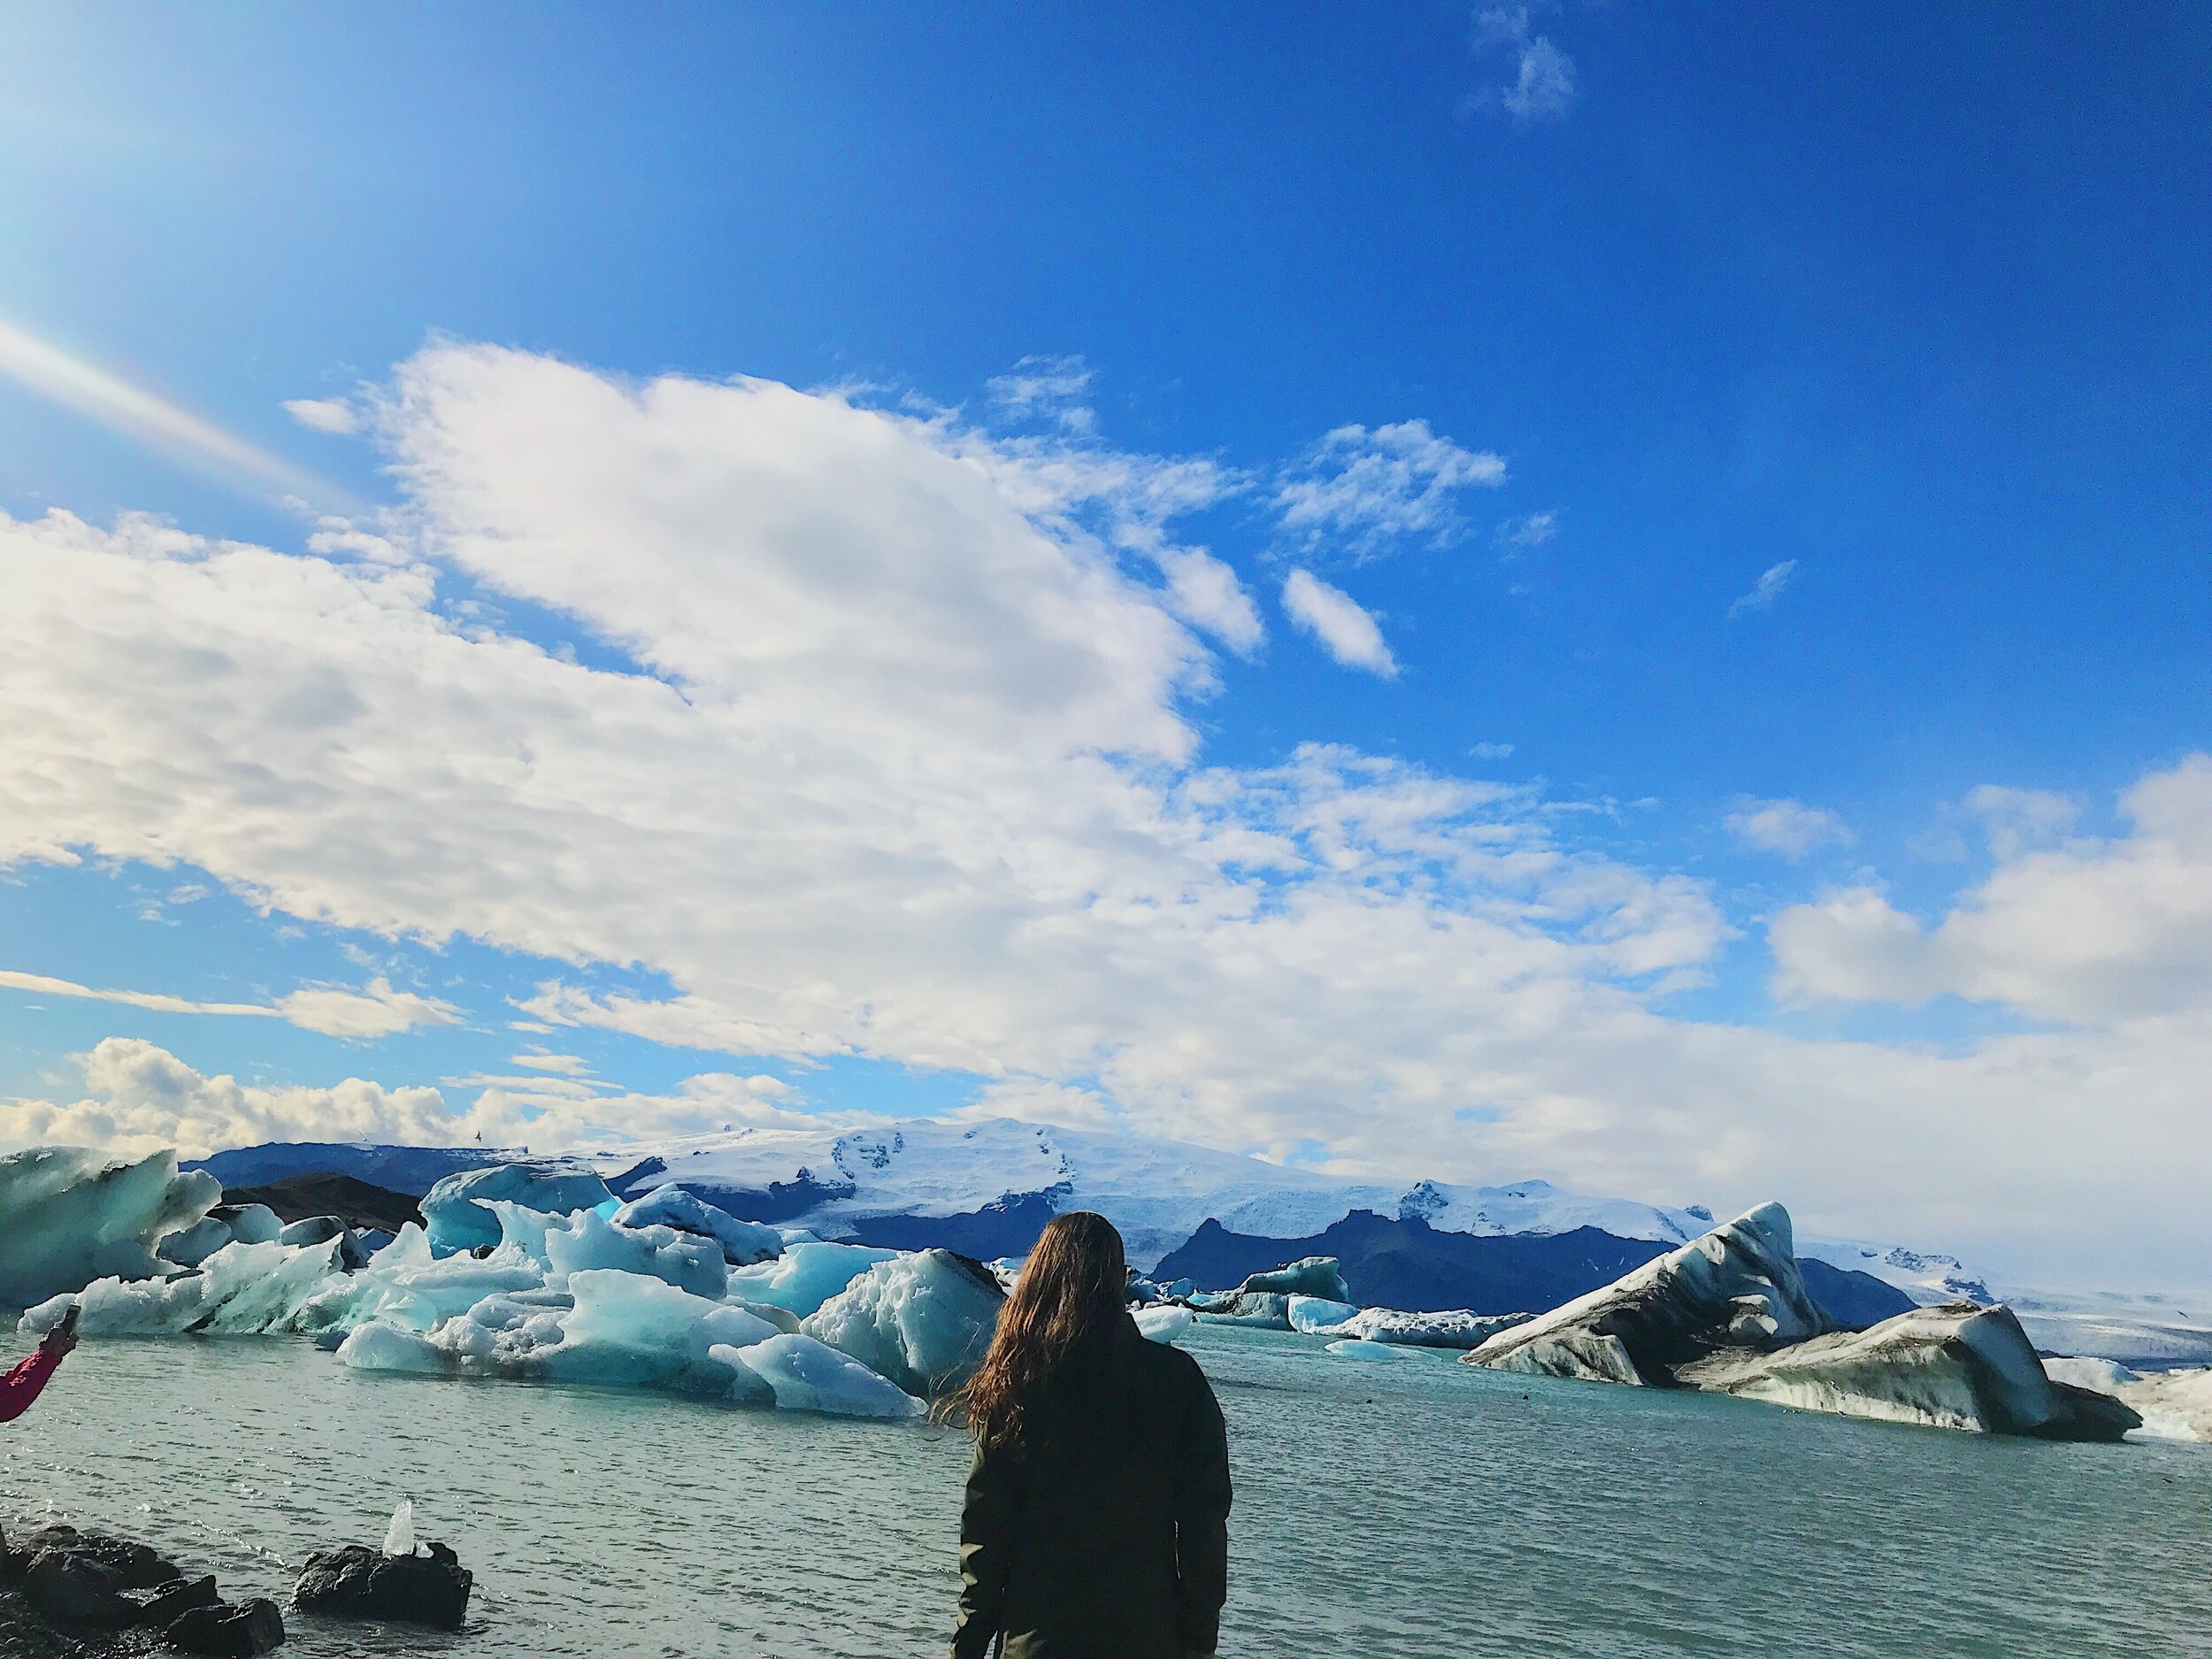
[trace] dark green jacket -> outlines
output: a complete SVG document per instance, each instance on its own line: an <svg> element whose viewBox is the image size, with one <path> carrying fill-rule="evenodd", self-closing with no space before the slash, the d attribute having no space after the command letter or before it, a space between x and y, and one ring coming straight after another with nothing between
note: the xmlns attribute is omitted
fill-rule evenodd
<svg viewBox="0 0 2212 1659"><path fill-rule="evenodd" d="M994 1635L1004 1631L1006 1659L1171 1659L1214 1652L1226 1585L1226 1525L1231 1494L1224 1417L1196 1362L1175 1348L1147 1341L1125 1318L1102 1355L1067 1387L1033 1410L1024 1445L978 1455L967 1484L961 1552L964 1583L952 1659L982 1659Z"/></svg>

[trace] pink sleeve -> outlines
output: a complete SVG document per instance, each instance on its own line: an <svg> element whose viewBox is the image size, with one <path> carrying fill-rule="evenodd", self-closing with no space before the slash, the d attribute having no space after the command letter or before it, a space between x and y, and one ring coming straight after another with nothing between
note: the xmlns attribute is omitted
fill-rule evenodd
<svg viewBox="0 0 2212 1659"><path fill-rule="evenodd" d="M35 1402L60 1362L60 1355L41 1348L0 1379L0 1422L9 1421L22 1415Z"/></svg>

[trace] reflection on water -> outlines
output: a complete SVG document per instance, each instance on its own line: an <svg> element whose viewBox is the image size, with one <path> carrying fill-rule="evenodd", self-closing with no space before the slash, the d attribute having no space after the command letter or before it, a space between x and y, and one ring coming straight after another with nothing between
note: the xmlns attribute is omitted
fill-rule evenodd
<svg viewBox="0 0 2212 1659"><path fill-rule="evenodd" d="M1814 1417L1734 1401L1508 1378L1432 1356L1386 1364L1332 1358L1312 1339L1208 1328L1191 1343L1223 1396L1238 1485L1227 1659L1311 1659L1319 1654L1857 1658L2201 1655L2212 1627L2212 1448L2047 1446ZM411 1494L419 1533L452 1542L478 1576L471 1630L451 1637L289 1619L292 1654L898 1656L944 1651L965 1447L947 1432L731 1410L654 1396L357 1374L303 1344L242 1340L86 1343L30 1416L0 1429L0 1519L58 1516L137 1535L220 1576L228 1593L283 1595L310 1548L379 1539L394 1502Z"/></svg>

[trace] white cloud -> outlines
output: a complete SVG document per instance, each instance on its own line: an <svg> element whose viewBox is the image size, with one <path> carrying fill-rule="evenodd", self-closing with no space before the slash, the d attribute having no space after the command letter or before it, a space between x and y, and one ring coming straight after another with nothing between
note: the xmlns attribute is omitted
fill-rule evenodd
<svg viewBox="0 0 2212 1659"><path fill-rule="evenodd" d="M1095 414L1085 401L1094 375L1080 356L1033 356L1023 358L1011 373L992 378L986 385L992 403L1001 412L1017 419L1048 419L1071 433L1087 434L1095 428Z"/></svg>
<svg viewBox="0 0 2212 1659"><path fill-rule="evenodd" d="M2071 831L2079 815L2079 805L2073 798L2055 793L1984 784L1970 791L1964 802L1965 810L1980 822L1993 856L2000 861L2014 860L2024 852L2054 845Z"/></svg>
<svg viewBox="0 0 2212 1659"><path fill-rule="evenodd" d="M1947 994L2009 1007L2033 1018L2089 1025L2170 1017L2212 1018L2212 757L2193 756L2170 771L2147 774L2120 798L2131 833L2051 847L2022 836L2008 821L2024 814L2047 835L2072 818L2072 804L2061 797L2000 790L1969 797L2000 815L1998 868L1932 929L1896 909L1876 888L1855 887L1783 912L1771 925L1780 992L1793 1000L1876 1001L1910 1004Z"/></svg>
<svg viewBox="0 0 2212 1659"><path fill-rule="evenodd" d="M1797 560L1792 559L1775 564L1762 572L1751 589L1737 598L1729 608L1728 616L1732 620L1744 612L1763 611L1770 607L1786 588L1797 566Z"/></svg>
<svg viewBox="0 0 2212 1659"><path fill-rule="evenodd" d="M1336 662L1389 679L1396 678L1399 667L1374 618L1348 595L1302 569L1294 569L1286 580L1281 593L1282 604L1295 624L1318 640Z"/></svg>
<svg viewBox="0 0 2212 1659"><path fill-rule="evenodd" d="M317 432L332 435L348 435L358 430L361 423L359 412L344 398L286 400L281 406L299 425Z"/></svg>
<svg viewBox="0 0 2212 1659"><path fill-rule="evenodd" d="M1481 741L1475 744L1469 750L1470 755L1477 759L1492 760L1509 758L1515 751L1516 745L1509 742Z"/></svg>
<svg viewBox="0 0 2212 1659"><path fill-rule="evenodd" d="M2025 914L2027 887L2136 889L2101 967L2045 953L2043 1002L2138 1007L2131 1018L1932 1052L1668 1018L1650 988L1704 972L1730 931L1703 885L1580 849L1541 795L1320 746L1265 768L1204 765L1187 710L1213 682L1214 656L1124 535L1238 486L1214 466L986 435L761 382L626 384L521 353L440 345L403 366L375 420L407 497L385 532L408 562L284 555L131 518L101 530L63 514L0 528L0 864L122 858L224 883L273 913L433 945L455 937L569 964L515 1012L534 1025L598 1025L736 1054L858 1056L980 1072L1011 1103L1096 1096L1134 1127L1368 1171L1468 1179L1540 1174L1600 1190L1697 1195L1718 1208L1781 1194L1808 1226L2096 1264L2151 1259L2200 1233L2212 1134L2195 1083L2212 1061L2212 1021L2167 983L2202 976L2212 949L2185 924L2206 856L2184 833L2207 813L2183 770L2139 787L2132 836L2024 854L1959 913ZM290 1136L497 1141L675 1134L792 1104L774 1079L713 1076L648 1096L517 1070L456 1115L437 1092L360 1082L285 1092L201 1076L145 1044L97 1048L83 1101L0 1108L17 1140L221 1142ZM590 669L440 603L448 568L612 643L635 669ZM597 991L591 964L639 964L673 987L660 999Z"/></svg>
<svg viewBox="0 0 2212 1659"><path fill-rule="evenodd" d="M1820 847L1848 845L1854 837L1836 813L1789 798L1765 800L1742 796L1725 819L1726 827L1740 841L1749 847L1796 860Z"/></svg>
<svg viewBox="0 0 2212 1659"><path fill-rule="evenodd" d="M1515 78L1504 86L1486 89L1475 102L1504 109L1518 125L1525 126L1541 119L1564 118L1575 95L1575 67L1571 58L1547 36L1535 32L1528 4L1487 6L1477 17L1476 48L1479 52L1502 55L1512 63Z"/></svg>
<svg viewBox="0 0 2212 1659"><path fill-rule="evenodd" d="M1397 541L1420 537L1440 546L1453 540L1464 528L1455 505L1458 492L1471 487L1499 487L1508 476L1504 459L1493 453L1471 451L1432 432L1425 420L1414 419L1373 428L1351 424L1328 433L1279 482L1272 498L1283 527L1311 549L1340 549L1358 560L1376 557Z"/></svg>
<svg viewBox="0 0 2212 1659"><path fill-rule="evenodd" d="M514 1055L511 1058L511 1064L537 1071L559 1073L573 1077L588 1073L591 1068L588 1061L578 1056L541 1052Z"/></svg>
<svg viewBox="0 0 2212 1659"><path fill-rule="evenodd" d="M1493 544L1509 559L1541 546L1554 538L1557 531L1557 514L1555 510L1521 515L1502 522L1493 533Z"/></svg>
<svg viewBox="0 0 2212 1659"><path fill-rule="evenodd" d="M95 1000L164 1012L255 1018L280 1018L307 1030L337 1037L368 1038L394 1034L419 1025L452 1023L458 1010L438 1000L396 990L380 976L359 992L339 987L314 986L294 991L273 1005L194 1001L166 994L93 987L70 980L12 970L0 970L0 987L77 999Z"/></svg>
<svg viewBox="0 0 2212 1659"><path fill-rule="evenodd" d="M785 1110L789 1087L773 1077L709 1073L692 1077L668 1095L580 1096L561 1079L473 1079L482 1091L470 1110L456 1112L435 1087L387 1087L356 1077L327 1087L242 1084L231 1075L207 1077L152 1042L111 1037L81 1057L86 1094L74 1102L0 1099L0 1149L39 1144L88 1144L138 1154L172 1146L188 1157L275 1141L354 1141L432 1147L483 1143L552 1151L609 1140L611 1125L661 1138L710 1132L734 1121L767 1126L822 1120Z"/></svg>

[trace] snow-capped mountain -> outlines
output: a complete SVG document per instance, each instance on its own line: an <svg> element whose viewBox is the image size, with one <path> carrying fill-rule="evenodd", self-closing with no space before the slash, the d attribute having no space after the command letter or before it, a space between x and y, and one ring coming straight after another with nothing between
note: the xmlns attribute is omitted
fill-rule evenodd
<svg viewBox="0 0 2212 1659"><path fill-rule="evenodd" d="M1556 1234L1591 1226L1621 1238L1679 1243L1709 1228L1709 1214L1568 1193L1539 1180L1499 1187L1349 1180L1179 1142L1002 1119L969 1122L917 1119L880 1130L744 1129L595 1159L618 1189L634 1191L664 1180L727 1196L744 1213L837 1236L862 1220L890 1216L949 1217L993 1210L1098 1210L1122 1229L1133 1263L1148 1268L1210 1218L1234 1233L1277 1238L1305 1238L1362 1209L1392 1218L1425 1220L1434 1230L1485 1236Z"/></svg>

